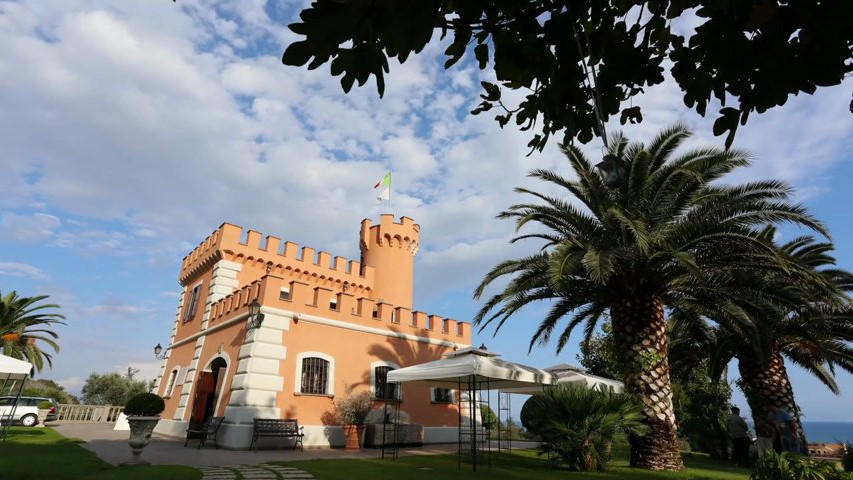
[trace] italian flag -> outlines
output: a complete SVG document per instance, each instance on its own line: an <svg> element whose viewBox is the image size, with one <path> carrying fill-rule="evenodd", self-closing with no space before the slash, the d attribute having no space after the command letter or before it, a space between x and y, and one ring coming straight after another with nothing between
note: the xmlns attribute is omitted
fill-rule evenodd
<svg viewBox="0 0 853 480"><path fill-rule="evenodd" d="M384 199L390 201L391 189L391 176L390 172L384 175L376 184L373 189L377 191L377 201L380 201Z"/></svg>

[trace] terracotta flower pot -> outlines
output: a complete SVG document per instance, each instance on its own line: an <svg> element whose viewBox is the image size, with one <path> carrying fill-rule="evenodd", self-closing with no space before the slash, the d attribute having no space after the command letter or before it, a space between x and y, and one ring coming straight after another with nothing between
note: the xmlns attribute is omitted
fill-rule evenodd
<svg viewBox="0 0 853 480"><path fill-rule="evenodd" d="M366 425L360 424L358 425L343 425L343 429L346 437L346 444L345 448L348 450L360 450L362 446Z"/></svg>
<svg viewBox="0 0 853 480"><path fill-rule="evenodd" d="M130 436L128 442L132 450L132 455L131 459L125 462L120 465L146 465L150 463L140 458L140 455L143 448L149 443L153 430L160 419L160 416L128 416L127 419L130 429Z"/></svg>

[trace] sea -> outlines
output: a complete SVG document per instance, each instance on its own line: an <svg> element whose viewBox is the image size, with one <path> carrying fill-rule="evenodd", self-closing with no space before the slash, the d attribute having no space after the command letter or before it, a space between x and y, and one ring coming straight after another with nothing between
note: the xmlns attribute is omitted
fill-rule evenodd
<svg viewBox="0 0 853 480"><path fill-rule="evenodd" d="M803 421L803 425L806 436L810 443L824 442L829 443L849 443L853 444L853 422L834 422L812 421Z"/></svg>
<svg viewBox="0 0 853 480"><path fill-rule="evenodd" d="M804 421L803 426L809 443L849 443L853 444L853 422L808 421ZM754 432L754 426L751 419L747 419L750 430Z"/></svg>

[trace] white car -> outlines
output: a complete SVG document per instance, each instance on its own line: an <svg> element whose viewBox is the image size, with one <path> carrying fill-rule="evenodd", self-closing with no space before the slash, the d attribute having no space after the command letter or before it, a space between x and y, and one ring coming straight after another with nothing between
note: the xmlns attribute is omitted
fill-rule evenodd
<svg viewBox="0 0 853 480"><path fill-rule="evenodd" d="M57 406L55 399L43 397L20 397L17 405L14 409L14 417L12 417L12 411L15 400L15 396L2 396L0 399L0 423L7 423L11 417L14 423L18 423L24 426L31 427L38 424L38 405L43 402L50 402L53 406L47 416L46 421L56 420Z"/></svg>

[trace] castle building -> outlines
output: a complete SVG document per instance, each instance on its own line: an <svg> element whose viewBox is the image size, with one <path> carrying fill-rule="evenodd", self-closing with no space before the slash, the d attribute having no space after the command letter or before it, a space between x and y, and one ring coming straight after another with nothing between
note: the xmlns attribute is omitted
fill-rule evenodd
<svg viewBox="0 0 853 480"><path fill-rule="evenodd" d="M250 445L254 418L296 418L305 429L305 446L343 446L344 434L334 418L334 399L349 392L369 391L379 408L389 396L414 424L424 425L424 443L456 441L459 412L454 392L420 386L386 387L385 378L389 370L434 360L455 349L471 346L470 324L412 310L414 257L418 250L420 227L409 218L386 214L376 226L366 218L360 225L361 262L350 260L272 237L224 223L183 259L178 281L183 288L169 344L154 391L165 399L166 407L155 432L182 438L189 425L199 425L209 416L225 416L218 438L224 448L243 449ZM256 299L264 316L259 328L249 328L249 306Z"/></svg>

